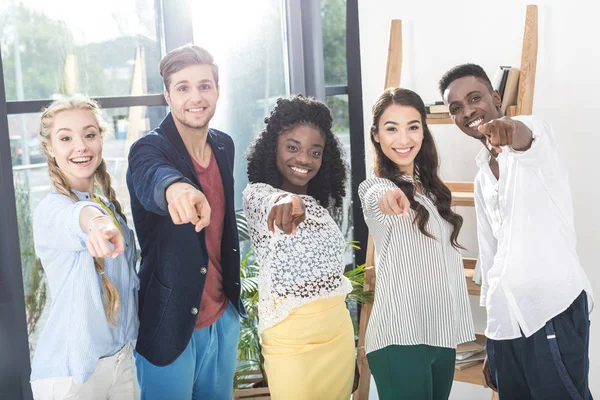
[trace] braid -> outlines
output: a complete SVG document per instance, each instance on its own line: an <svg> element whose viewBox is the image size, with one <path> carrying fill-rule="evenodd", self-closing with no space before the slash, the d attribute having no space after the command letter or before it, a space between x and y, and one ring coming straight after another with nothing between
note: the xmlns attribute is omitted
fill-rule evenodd
<svg viewBox="0 0 600 400"><path fill-rule="evenodd" d="M108 199L110 203L114 205L117 212L126 222L127 220L122 210L122 207L120 203L116 198L116 194L111 184L111 179L110 175L107 171L107 164L103 158L101 163L96 170L95 176L97 180L100 184L105 195Z"/></svg>
<svg viewBox="0 0 600 400"><path fill-rule="evenodd" d="M40 122L40 130L38 136L41 144L41 148L47 160L49 176L58 192L70 198L75 202L80 201L72 191L68 181L56 162L55 158L50 155L48 147L53 119L60 112L68 110L77 109L90 111L95 117L98 123L100 132L103 137L109 126L101 116L98 104L88 98L75 97L57 100L43 111ZM114 285L105 274L105 262L104 258L93 258L95 270L101 275L102 289L105 299L104 306L106 318L110 325L116 326L118 313L120 305L120 296ZM114 205L117 212L125 220L120 203L116 199L115 193L111 186L111 180L106 169L106 164L104 159L97 170L96 176L105 194Z"/></svg>
<svg viewBox="0 0 600 400"><path fill-rule="evenodd" d="M48 170L49 176L58 192L76 201L80 200L76 196L70 189L70 187L66 180L64 175L58 166L55 159L51 157L48 157Z"/></svg>

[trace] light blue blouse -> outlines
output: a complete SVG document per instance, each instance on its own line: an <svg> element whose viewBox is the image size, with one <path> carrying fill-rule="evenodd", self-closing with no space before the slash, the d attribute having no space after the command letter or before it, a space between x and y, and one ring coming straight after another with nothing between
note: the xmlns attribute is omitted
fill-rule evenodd
<svg viewBox="0 0 600 400"><path fill-rule="evenodd" d="M91 206L107 214L100 205L90 199L90 193L73 191L80 201L75 202L70 198L53 190L40 203L34 213L34 238L36 255L40 258L48 282L51 304L48 318L39 339L32 365L31 381L53 377L72 377L76 383L84 383L94 371L98 360L115 354L126 344L136 340L138 330L137 297L139 282L135 269L136 255L134 233L116 212L113 204L103 199L104 204L112 210L121 226L125 241L125 252L114 259L105 258L105 274L115 286L120 296L120 305L116 328L108 324L104 310L101 276L95 269L93 259L86 246L87 233L82 230L79 224L79 215L84 207Z"/></svg>

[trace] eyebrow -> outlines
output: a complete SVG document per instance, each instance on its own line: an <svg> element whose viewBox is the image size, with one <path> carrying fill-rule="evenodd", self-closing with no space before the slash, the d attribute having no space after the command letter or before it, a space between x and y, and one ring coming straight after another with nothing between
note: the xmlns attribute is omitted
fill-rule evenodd
<svg viewBox="0 0 600 400"><path fill-rule="evenodd" d="M301 144L300 141L293 139L289 138L285 140L288 141L295 143L294 144L300 145ZM319 144L314 144L310 147L313 147L324 148L324 146Z"/></svg>
<svg viewBox="0 0 600 400"><path fill-rule="evenodd" d="M478 90L474 90L470 92L464 97L467 98L468 98L474 94L478 94L482 93ZM457 102L459 100L456 100L449 103L449 106Z"/></svg>
<svg viewBox="0 0 600 400"><path fill-rule="evenodd" d="M400 124L394 121L386 121L384 124L384 126L388 124L395 125L400 125ZM414 120L410 121L406 124L409 125L415 123L420 123L420 121L418 120Z"/></svg>
<svg viewBox="0 0 600 400"><path fill-rule="evenodd" d="M189 81L187 80L181 80L177 82L172 85L175 86L182 84L189 84ZM213 80L207 78L200 80L200 83L214 83Z"/></svg>
<svg viewBox="0 0 600 400"><path fill-rule="evenodd" d="M90 128L95 128L93 129L99 130L95 125L91 124L89 125L85 126L81 129L83 130L86 130ZM57 134L62 131L72 132L72 129L68 128L59 128L56 132Z"/></svg>

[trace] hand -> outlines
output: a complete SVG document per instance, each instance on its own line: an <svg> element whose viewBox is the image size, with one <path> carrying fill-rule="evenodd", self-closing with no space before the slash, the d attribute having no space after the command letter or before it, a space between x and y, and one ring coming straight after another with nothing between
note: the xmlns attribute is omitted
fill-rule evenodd
<svg viewBox="0 0 600 400"><path fill-rule="evenodd" d="M268 227L270 232L274 233L276 226L286 234L290 234L295 235L297 226L304 221L306 212L304 204L300 197L293 195L285 195L279 199L272 208L268 216Z"/></svg>
<svg viewBox="0 0 600 400"><path fill-rule="evenodd" d="M485 135L487 141L491 147L493 149L498 153L502 152L501 146L505 146L507 145L512 147L514 135L517 130L517 123L509 117L506 116L498 119L492 120L485 124L479 126L478 129L481 133Z"/></svg>
<svg viewBox="0 0 600 400"><path fill-rule="evenodd" d="M116 258L120 254L124 252L124 239L120 230L116 227L112 218L108 216L101 216L92 220L89 225L90 233L86 241L86 247L93 257L105 258L108 257ZM110 247L111 243L114 246L112 251Z"/></svg>
<svg viewBox="0 0 600 400"><path fill-rule="evenodd" d="M204 228L210 224L211 209L206 198L203 193L191 185L181 182L176 182L168 187L166 191L166 197L168 205L168 209L171 217L174 224L179 225L190 223L194 225L196 232L200 232Z"/></svg>
<svg viewBox="0 0 600 400"><path fill-rule="evenodd" d="M398 188L392 189L385 193L380 199L378 203L380 209L382 213L390 215L401 215L405 217L409 217L410 206L410 202L402 190Z"/></svg>
<svg viewBox="0 0 600 400"><path fill-rule="evenodd" d="M498 392L497 388L494 383L491 374L490 370L487 355L486 357L483 364L482 372L484 376L485 382L485 386L491 388L493 391Z"/></svg>

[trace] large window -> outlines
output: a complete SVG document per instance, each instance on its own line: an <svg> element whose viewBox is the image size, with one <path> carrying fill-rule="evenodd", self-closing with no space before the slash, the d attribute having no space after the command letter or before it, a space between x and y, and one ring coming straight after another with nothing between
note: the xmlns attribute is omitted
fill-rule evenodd
<svg viewBox="0 0 600 400"><path fill-rule="evenodd" d="M92 96L111 96L162 92L162 84L157 67L161 54L161 34L157 27L157 12L154 0L106 0L99 2L74 2L70 0L27 0L3 2L0 6L0 42L2 49L6 97L8 101L21 100L50 99L60 94L83 93ZM140 76L135 76L139 69Z"/></svg>
<svg viewBox="0 0 600 400"><path fill-rule="evenodd" d="M95 97L133 95L137 96L162 92L162 83L157 66L161 56L162 32L157 28L158 14L154 0L111 0L98 3L78 3L67 0L46 1L26 0L9 2L0 6L0 46L2 50L4 88L7 101L51 100L64 95L80 93ZM49 310L50 298L41 266L34 252L32 225L32 216L36 206L50 188L46 165L37 138L40 113L8 115L8 120L19 233L30 355L33 356L36 344ZM106 118L115 133L105 138L104 153L117 195L129 215L129 197L125 181L126 162L129 147L133 141L159 122L166 113L165 107L139 107L105 108Z"/></svg>
<svg viewBox="0 0 600 400"><path fill-rule="evenodd" d="M210 125L232 136L236 147L236 159L234 168L236 209L242 209L241 194L248 182L244 153L253 139L264 126L264 120L279 97L288 95L286 52L286 43L284 33L283 1L279 0L241 1L234 0L210 1L206 0L193 2L192 12L194 27L194 42L210 51L219 66L221 92L215 116Z"/></svg>
<svg viewBox="0 0 600 400"><path fill-rule="evenodd" d="M334 130L343 146L350 167L352 132L349 102L346 62L346 0L267 0L251 1L229 0L105 0L98 2L63 0L8 0L0 2L0 47L1 63L0 90L4 91L7 103L0 98L0 135L10 147L10 159L0 156L0 177L10 180L5 171L12 169L15 197L8 199L0 197L0 205L16 205L20 249L16 244L9 249L11 257L0 259L0 286L18 288L14 260L20 256L22 271L28 337L25 344L25 328L21 318L23 305L11 300L16 311L9 322L1 321L3 328L11 327L8 336L0 333L0 347L21 339L22 348L8 354L20 360L9 365L20 371L22 383L18 389L10 387L9 397L31 398L27 381L27 356L33 356L38 338L47 317L51 300L41 265L35 254L32 230L33 211L51 187L46 165L37 137L41 108L59 97L78 93L99 99L113 133L105 138L103 151L117 196L131 222L131 213L125 177L129 149L133 141L159 124L168 111L162 98L163 85L157 66L166 50L192 42L208 49L214 56L220 71L220 97L211 127L221 130L233 138L236 148L234 172L236 210L243 208L241 194L247 183L245 152L251 142L264 126L264 120L279 97L288 96L297 82L316 83L305 75L305 71L324 71L325 99L333 114ZM349 242L355 237L354 208L350 181L343 209L335 217ZM307 42L318 39L313 35L320 6L323 34L323 59L318 61L306 55L317 46L306 46ZM13 221L11 226L0 232L0 244L8 242L4 234L12 234L16 228ZM348 269L354 265L353 250L349 246L346 261ZM5 316L4 299L0 290L0 317ZM4 398L4 382L0 378L0 397ZM0 356L0 374L7 365ZM247 240L243 245L244 254L250 248ZM314 93L298 86L297 92ZM12 277L8 283L2 279L7 276Z"/></svg>

